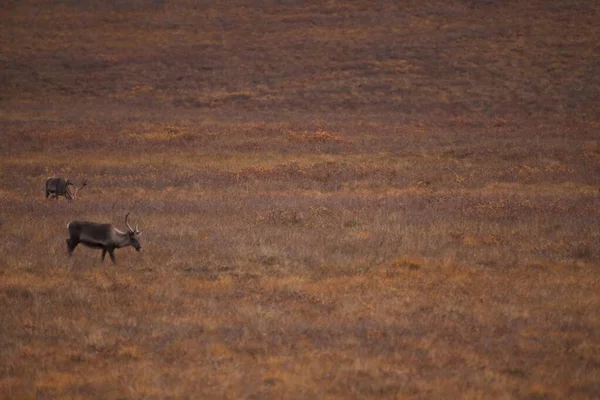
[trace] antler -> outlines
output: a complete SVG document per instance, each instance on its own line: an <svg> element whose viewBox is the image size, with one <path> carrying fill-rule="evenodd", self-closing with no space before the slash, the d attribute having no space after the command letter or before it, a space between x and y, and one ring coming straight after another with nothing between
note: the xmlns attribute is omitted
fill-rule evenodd
<svg viewBox="0 0 600 400"><path fill-rule="evenodd" d="M129 230L129 231L134 232L134 229L132 229L128 222L128 217L130 213L131 212L128 212L125 217L125 221L127 226Z"/></svg>
<svg viewBox="0 0 600 400"><path fill-rule="evenodd" d="M75 192L73 197L75 198L77 194L78 190L82 189L83 188L87 185L87 180L84 179L82 183L79 187L76 187L73 185L75 188Z"/></svg>
<svg viewBox="0 0 600 400"><path fill-rule="evenodd" d="M135 225L135 229L134 231L138 233L140 233L142 232L138 230L138 226L141 219L141 216L140 216L137 221Z"/></svg>

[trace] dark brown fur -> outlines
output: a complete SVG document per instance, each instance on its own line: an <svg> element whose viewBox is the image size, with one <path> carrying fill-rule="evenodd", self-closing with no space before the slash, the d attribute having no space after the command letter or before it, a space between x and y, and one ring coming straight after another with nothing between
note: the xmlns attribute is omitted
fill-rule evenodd
<svg viewBox="0 0 600 400"><path fill-rule="evenodd" d="M45 195L47 199L48 197L58 199L59 196L64 196L66 199L71 200L75 198L77 191L87 185L85 180L80 187L76 187L70 180L58 177L53 178L48 178L45 182ZM74 187L75 191L71 193L70 187Z"/></svg>
<svg viewBox="0 0 600 400"><path fill-rule="evenodd" d="M119 230L111 224L106 224L84 221L71 221L67 226L69 236L66 240L68 247L68 252L70 256L75 248L80 243L88 247L102 249L102 261L104 261L106 253L108 252L113 263L116 263L114 252L115 249L130 246L134 247L137 251L141 251L142 247L139 240L141 233L137 228L137 223L135 229L132 229L127 222L127 218L129 214L126 217L127 231L123 232Z"/></svg>

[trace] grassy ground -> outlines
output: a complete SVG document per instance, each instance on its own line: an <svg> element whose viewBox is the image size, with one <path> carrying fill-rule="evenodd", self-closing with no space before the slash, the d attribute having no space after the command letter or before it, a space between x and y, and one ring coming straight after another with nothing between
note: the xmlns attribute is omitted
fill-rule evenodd
<svg viewBox="0 0 600 400"><path fill-rule="evenodd" d="M196 2L5 2L0 5L0 135L0 394L6 398L595 398L600 396L600 128L599 13L597 2L408 2L400 7L391 2L231 2L209 6ZM73 219L111 222L123 229L126 212L141 218L143 253L128 248L115 251L118 264L100 263L100 251L79 247L70 259L66 254L66 224ZM44 200L43 181L53 174L89 183L75 202Z"/></svg>

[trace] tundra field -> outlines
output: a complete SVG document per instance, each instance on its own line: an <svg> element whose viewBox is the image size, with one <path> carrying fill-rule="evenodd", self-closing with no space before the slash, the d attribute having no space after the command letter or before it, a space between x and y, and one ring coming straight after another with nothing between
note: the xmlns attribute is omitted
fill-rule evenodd
<svg viewBox="0 0 600 400"><path fill-rule="evenodd" d="M312 398L466 398L583 399L600 397L600 3L593 1L279 1L177 2L148 0L98 2L84 1L3 1L0 10L0 397L9 399L46 398ZM101 250L78 246L68 258L66 224L72 220L110 222L125 231L125 213L141 223L143 252L127 247L116 251L117 264L100 261ZM88 184L74 201L44 199L44 180L55 175Z"/></svg>

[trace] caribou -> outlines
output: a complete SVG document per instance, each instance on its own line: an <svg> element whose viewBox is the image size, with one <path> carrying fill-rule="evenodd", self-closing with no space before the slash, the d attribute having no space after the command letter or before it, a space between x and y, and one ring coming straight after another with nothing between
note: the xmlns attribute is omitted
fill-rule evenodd
<svg viewBox="0 0 600 400"><path fill-rule="evenodd" d="M80 243L88 247L102 249L102 255L101 260L104 261L107 251L113 263L116 264L114 249L130 246L134 247L138 252L142 250L140 242L141 231L138 230L140 217L133 228L129 225L128 220L129 212L125 217L125 223L128 229L127 232L122 232L111 224L105 224L83 221L72 221L67 224L67 228L69 237L66 240L68 247L68 254L71 256L76 246Z"/></svg>
<svg viewBox="0 0 600 400"><path fill-rule="evenodd" d="M48 178L45 182L45 195L47 200L50 195L50 198L54 198L58 200L58 196L63 196L69 200L75 199L77 195L77 191L86 186L87 184L86 180L83 181L81 186L77 187L70 180L62 178L55 177L53 178ZM74 192L71 192L70 187L74 187Z"/></svg>

